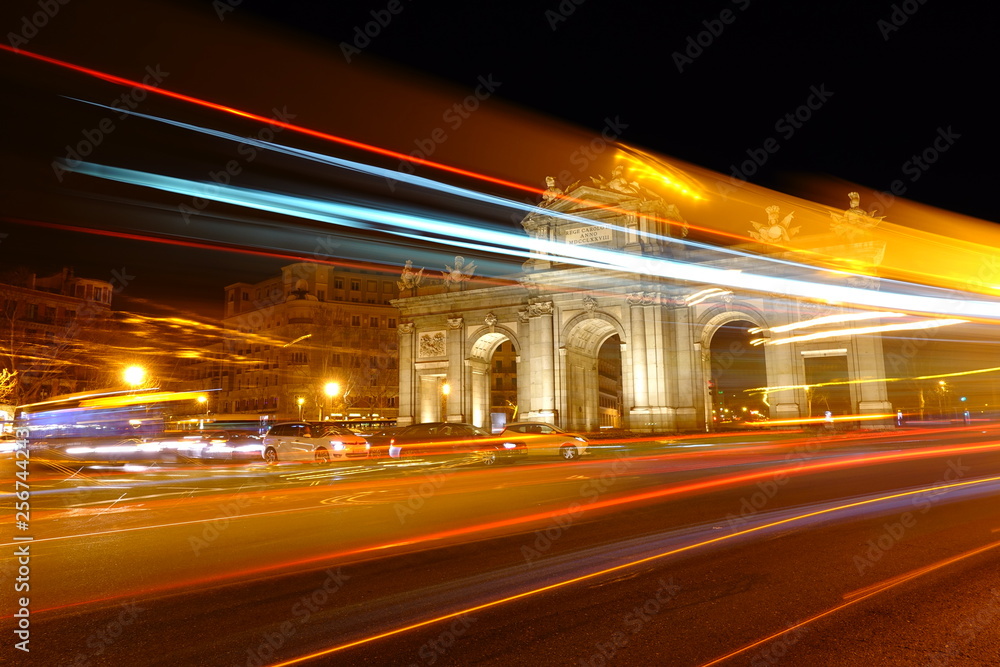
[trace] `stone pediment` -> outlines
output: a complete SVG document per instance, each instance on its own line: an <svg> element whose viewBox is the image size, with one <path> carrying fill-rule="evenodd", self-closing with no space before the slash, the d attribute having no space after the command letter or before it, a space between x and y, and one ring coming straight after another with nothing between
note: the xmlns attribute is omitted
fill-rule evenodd
<svg viewBox="0 0 1000 667"><path fill-rule="evenodd" d="M661 254L666 246L665 238L683 236L687 226L675 205L669 204L651 192L640 193L621 192L589 185L580 185L565 193L554 188L549 191L553 195L544 197L542 203L521 221L525 231L532 237L575 245L595 246L641 253L647 252ZM677 222L682 224L678 231Z"/></svg>

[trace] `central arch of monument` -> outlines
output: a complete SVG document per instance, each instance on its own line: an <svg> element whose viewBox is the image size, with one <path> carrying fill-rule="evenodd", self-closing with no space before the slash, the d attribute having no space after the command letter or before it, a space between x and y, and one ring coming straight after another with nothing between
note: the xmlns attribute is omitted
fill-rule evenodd
<svg viewBox="0 0 1000 667"><path fill-rule="evenodd" d="M543 421L576 431L595 431L612 422L634 432L669 432L712 428L710 381L730 350L712 355L711 340L720 327L735 321L749 321L767 337L773 328L827 315L854 312L848 307L698 282L564 264L544 256L525 262L524 271L507 285L467 289L460 282L450 290L401 298L392 302L401 310L399 424L441 420L470 422L490 428L491 359L499 345L509 340L515 352L518 419ZM730 271L777 272L773 265L749 256L717 256L678 244L686 225L676 207L647 191L614 185L614 180L601 187L580 186L564 197L548 197L521 222L530 238L603 248L638 256L673 258ZM809 416L808 381L810 359L836 358L850 378L846 385L854 413L889 414L880 337L845 335L820 340L765 346L766 400L772 419L793 419ZM876 257L881 252L870 243L847 243L834 239L823 251L837 256ZM604 345L619 345L620 355L603 359L600 353ZM887 427L891 421L868 422L868 427ZM827 234L813 244L831 242Z"/></svg>

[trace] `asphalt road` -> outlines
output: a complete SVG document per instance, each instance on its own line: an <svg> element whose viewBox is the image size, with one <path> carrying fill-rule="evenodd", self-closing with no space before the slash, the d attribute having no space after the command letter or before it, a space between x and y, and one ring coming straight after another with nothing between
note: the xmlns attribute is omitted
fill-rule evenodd
<svg viewBox="0 0 1000 667"><path fill-rule="evenodd" d="M30 655L17 651L9 636L0 652L22 664L135 665L264 665L306 659L301 664L360 665L705 665L966 665L1000 665L1000 450L997 430L979 429L872 435L688 438L610 445L578 463L546 462L489 468L447 463L208 467L63 471L32 468ZM14 599L16 544L5 539L1 586Z"/></svg>

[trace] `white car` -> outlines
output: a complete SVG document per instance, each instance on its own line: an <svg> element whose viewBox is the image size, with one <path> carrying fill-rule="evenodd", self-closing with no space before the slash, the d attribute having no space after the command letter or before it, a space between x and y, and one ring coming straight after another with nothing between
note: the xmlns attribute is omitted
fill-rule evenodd
<svg viewBox="0 0 1000 667"><path fill-rule="evenodd" d="M586 453L588 445L588 440L580 435L568 432L552 425L542 422L513 422L508 424L500 435L504 438L514 438L526 444L528 456L557 456L562 459L568 461L574 460Z"/></svg>
<svg viewBox="0 0 1000 667"><path fill-rule="evenodd" d="M264 449L263 456L267 464L285 460L328 462L332 459L341 459L349 457L369 457L369 446L367 440L353 433L350 429L321 422L282 422L271 427L265 436L263 442Z"/></svg>

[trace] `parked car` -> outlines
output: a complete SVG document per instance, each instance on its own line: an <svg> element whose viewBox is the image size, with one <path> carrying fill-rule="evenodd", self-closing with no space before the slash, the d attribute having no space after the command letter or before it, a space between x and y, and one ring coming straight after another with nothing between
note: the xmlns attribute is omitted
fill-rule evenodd
<svg viewBox="0 0 1000 667"><path fill-rule="evenodd" d="M328 462L332 459L340 459L348 457L367 457L369 453L369 445L366 439L355 434L349 429L320 422L301 422L278 423L271 427L265 436L263 457L266 462L271 463L287 460L314 460L320 462Z"/></svg>
<svg viewBox="0 0 1000 667"><path fill-rule="evenodd" d="M515 440L501 436L496 436L472 424L448 422L429 422L386 430L368 438L375 455L384 454L393 459L414 456L453 456L472 455L488 466L502 460L510 461L524 455L526 450L523 440Z"/></svg>
<svg viewBox="0 0 1000 667"><path fill-rule="evenodd" d="M586 453L589 441L581 435L565 431L555 426L542 422L512 422L507 425L500 435L504 438L515 438L526 442L528 456L557 456L562 459L568 461L574 460Z"/></svg>

